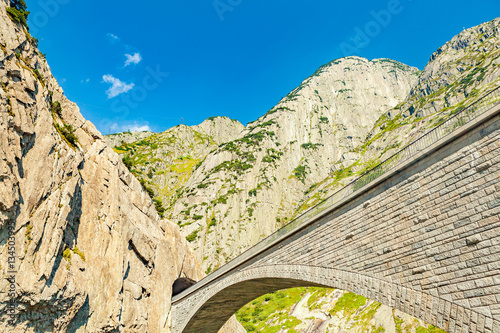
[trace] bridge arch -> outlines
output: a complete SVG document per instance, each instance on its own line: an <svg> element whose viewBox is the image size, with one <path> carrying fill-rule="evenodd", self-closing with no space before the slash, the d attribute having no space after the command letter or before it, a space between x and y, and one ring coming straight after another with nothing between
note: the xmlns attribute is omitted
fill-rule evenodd
<svg viewBox="0 0 500 333"><path fill-rule="evenodd" d="M215 333L242 307L254 299L268 293L283 289L313 286L340 289L359 294L370 299L399 310L448 331L450 320L445 314L450 312L443 309L454 306L459 313L468 310L446 300L427 293L402 286L396 283L372 276L335 269L302 265L272 265L248 268L235 273L204 288L197 293L196 299L188 298L178 300L174 304L174 310L186 309L190 308L189 313L173 312L174 326L174 332L190 333L194 332ZM183 306L182 302L192 302L196 302L195 306Z"/></svg>

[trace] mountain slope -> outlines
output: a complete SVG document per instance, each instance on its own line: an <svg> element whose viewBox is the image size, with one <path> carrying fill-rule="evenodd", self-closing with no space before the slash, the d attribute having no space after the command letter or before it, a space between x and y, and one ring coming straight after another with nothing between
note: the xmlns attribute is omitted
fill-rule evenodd
<svg viewBox="0 0 500 333"><path fill-rule="evenodd" d="M213 117L196 126L191 127L180 125L158 134L149 135L136 142L129 142L128 139L136 134L122 133L106 136L105 140L111 145L116 144L116 138L123 138L120 144L115 147L115 151L125 155L124 161L134 175L138 178L154 200L158 211L161 215L175 203L184 185L210 152L216 149L222 142L236 138L244 128L242 124L226 117Z"/></svg>

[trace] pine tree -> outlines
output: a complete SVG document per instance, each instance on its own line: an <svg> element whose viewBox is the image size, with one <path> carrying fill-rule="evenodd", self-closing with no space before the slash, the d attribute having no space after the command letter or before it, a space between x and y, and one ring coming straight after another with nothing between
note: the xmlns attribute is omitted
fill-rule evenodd
<svg viewBox="0 0 500 333"><path fill-rule="evenodd" d="M6 9L8 13L13 21L17 22L23 25L28 29L27 22L29 11L27 11L27 6L25 0L10 0L10 7Z"/></svg>
<svg viewBox="0 0 500 333"><path fill-rule="evenodd" d="M27 6L25 0L10 0L10 4L11 8L14 8L19 11L25 11L27 10Z"/></svg>

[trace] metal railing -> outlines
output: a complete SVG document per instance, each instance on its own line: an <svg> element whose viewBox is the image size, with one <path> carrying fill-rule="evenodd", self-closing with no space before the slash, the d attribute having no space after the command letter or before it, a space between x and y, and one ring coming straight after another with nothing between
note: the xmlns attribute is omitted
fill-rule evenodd
<svg viewBox="0 0 500 333"><path fill-rule="evenodd" d="M313 219L332 206L336 203L349 196L386 173L396 166L404 162L410 158L443 138L447 135L488 111L493 107L500 103L500 86L489 92L466 108L457 109L445 120L379 164L359 177L340 189L332 195L308 210L277 231L267 237L203 279L195 285L175 297L174 301L180 298L191 292L192 288L196 288L196 285L203 285L206 281L215 279L223 275L235 267L246 261L262 251L270 245L290 232L302 226L308 225Z"/></svg>

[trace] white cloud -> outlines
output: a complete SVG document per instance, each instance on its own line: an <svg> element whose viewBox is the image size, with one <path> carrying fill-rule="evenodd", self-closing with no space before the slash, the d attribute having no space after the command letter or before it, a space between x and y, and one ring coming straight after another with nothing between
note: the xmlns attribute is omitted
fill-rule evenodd
<svg viewBox="0 0 500 333"><path fill-rule="evenodd" d="M81 83L85 83L85 84L90 82L90 79L88 78L85 80L81 80Z"/></svg>
<svg viewBox="0 0 500 333"><path fill-rule="evenodd" d="M117 36L111 33L108 33L107 35L110 40L113 41L120 41L120 38Z"/></svg>
<svg viewBox="0 0 500 333"><path fill-rule="evenodd" d="M116 78L111 75L103 75L103 79L105 83L111 83L112 85L106 92L108 99L114 98L115 97L123 93L125 93L129 91L135 86L134 83L127 84Z"/></svg>
<svg viewBox="0 0 500 333"><path fill-rule="evenodd" d="M134 53L133 55L127 54L125 54L125 55L127 59L125 63L125 67L131 64L138 64L142 59L141 55L138 53Z"/></svg>
<svg viewBox="0 0 500 333"><path fill-rule="evenodd" d="M138 132L147 131L152 131L148 123L142 124L136 123L138 122L135 122L127 124L122 124L114 123L110 126L109 131L112 133L123 132L130 131L134 132L134 131Z"/></svg>
<svg viewBox="0 0 500 333"><path fill-rule="evenodd" d="M137 124L129 126L128 130L132 131L136 131L140 132L145 131L151 131L151 127L150 129L149 125L138 125Z"/></svg>

